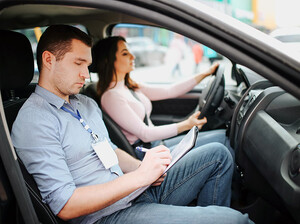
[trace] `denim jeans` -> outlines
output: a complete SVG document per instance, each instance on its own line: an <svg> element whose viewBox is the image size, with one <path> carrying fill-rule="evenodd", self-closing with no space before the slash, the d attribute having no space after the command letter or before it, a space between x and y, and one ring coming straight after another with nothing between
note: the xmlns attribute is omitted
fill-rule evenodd
<svg viewBox="0 0 300 224"><path fill-rule="evenodd" d="M173 224L194 223L217 224L215 223L227 224L252 223L246 215L227 207L230 203L231 181L233 169L233 162L232 157L226 147L219 143L210 143L191 150L168 171L165 179L160 186L149 188L133 202L131 207L116 212L99 220L98 224L112 223L117 224L131 223L156 224ZM196 199L197 206L186 206Z"/></svg>

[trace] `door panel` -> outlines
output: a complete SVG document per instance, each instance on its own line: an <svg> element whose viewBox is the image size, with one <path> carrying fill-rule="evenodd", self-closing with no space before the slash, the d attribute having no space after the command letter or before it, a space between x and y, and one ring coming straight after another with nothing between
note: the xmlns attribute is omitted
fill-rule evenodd
<svg viewBox="0 0 300 224"><path fill-rule="evenodd" d="M153 108L151 116L151 119L154 125L160 125L178 122L188 117L191 113L195 111L195 109L198 104L199 97L200 95L200 91L198 91L198 94L195 90L188 93L177 98L169 99L165 100L155 101L152 102Z"/></svg>

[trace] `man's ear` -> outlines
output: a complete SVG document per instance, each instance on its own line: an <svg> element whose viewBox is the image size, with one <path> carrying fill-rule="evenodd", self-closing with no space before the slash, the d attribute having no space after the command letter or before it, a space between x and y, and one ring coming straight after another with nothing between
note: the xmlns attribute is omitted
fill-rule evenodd
<svg viewBox="0 0 300 224"><path fill-rule="evenodd" d="M48 51L44 51L42 55L42 59L43 67L49 70L51 70L51 69L53 65L56 60L55 56L50 52Z"/></svg>

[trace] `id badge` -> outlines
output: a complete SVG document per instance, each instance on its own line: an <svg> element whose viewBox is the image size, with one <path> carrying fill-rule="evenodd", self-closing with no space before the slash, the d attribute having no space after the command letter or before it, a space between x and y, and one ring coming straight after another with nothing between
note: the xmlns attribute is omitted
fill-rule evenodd
<svg viewBox="0 0 300 224"><path fill-rule="evenodd" d="M106 138L102 141L98 141L92 144L92 146L97 155L103 164L106 169L108 169L112 167L113 166L118 164L118 160L117 156L115 152L112 148L108 142Z"/></svg>

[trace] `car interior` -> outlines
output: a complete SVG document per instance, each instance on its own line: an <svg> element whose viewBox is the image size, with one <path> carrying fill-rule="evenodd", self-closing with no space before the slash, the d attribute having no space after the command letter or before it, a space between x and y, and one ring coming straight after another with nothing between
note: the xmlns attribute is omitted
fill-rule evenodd
<svg viewBox="0 0 300 224"><path fill-rule="evenodd" d="M208 122L201 131L225 128L232 147L235 151L235 162L236 168L232 184L232 202L231 207L249 215L255 223L285 223L289 224L300 223L300 177L299 173L300 163L300 100L287 91L230 56L224 48L222 55L225 59L220 61L220 65L218 69L204 87L197 88L184 95L177 98L152 102L153 108L151 119L155 125L167 124L184 120L195 111L200 110L203 116L207 116ZM1 97L4 110L1 114L4 127L10 132L14 121L20 108L34 90L37 82L33 80L36 73L34 65L35 59L33 48L26 33L18 31L62 23L73 25L79 24L86 28L87 33L96 41L111 34L114 27L118 24L138 24L165 28L177 33L181 30L172 29L165 24L145 19L139 12L135 14L111 7L95 8L58 5L36 4L23 4L0 9L0 71ZM12 154L17 163L5 156L1 148L0 175L0 206L1 215L0 223L24 223L25 215L20 207L26 206L30 210L28 204L22 204L23 200L31 201L39 222L44 223L67 223L54 215L46 204L42 200L35 182L15 153L9 150L5 153ZM107 127L111 140L118 146L136 158L134 150L122 132L119 126L103 111L103 119ZM96 89L96 81L89 80L81 90L80 94L84 94L94 99L100 105ZM13 149L12 143L1 135L2 146ZM198 39L185 33L180 33L191 39L207 44L205 36ZM233 80L235 84L227 84L225 72ZM11 176L19 176L20 182L13 182ZM8 162L13 168L7 172ZM24 186L28 189L28 194L22 190ZM89 72L96 73L92 67Z"/></svg>

